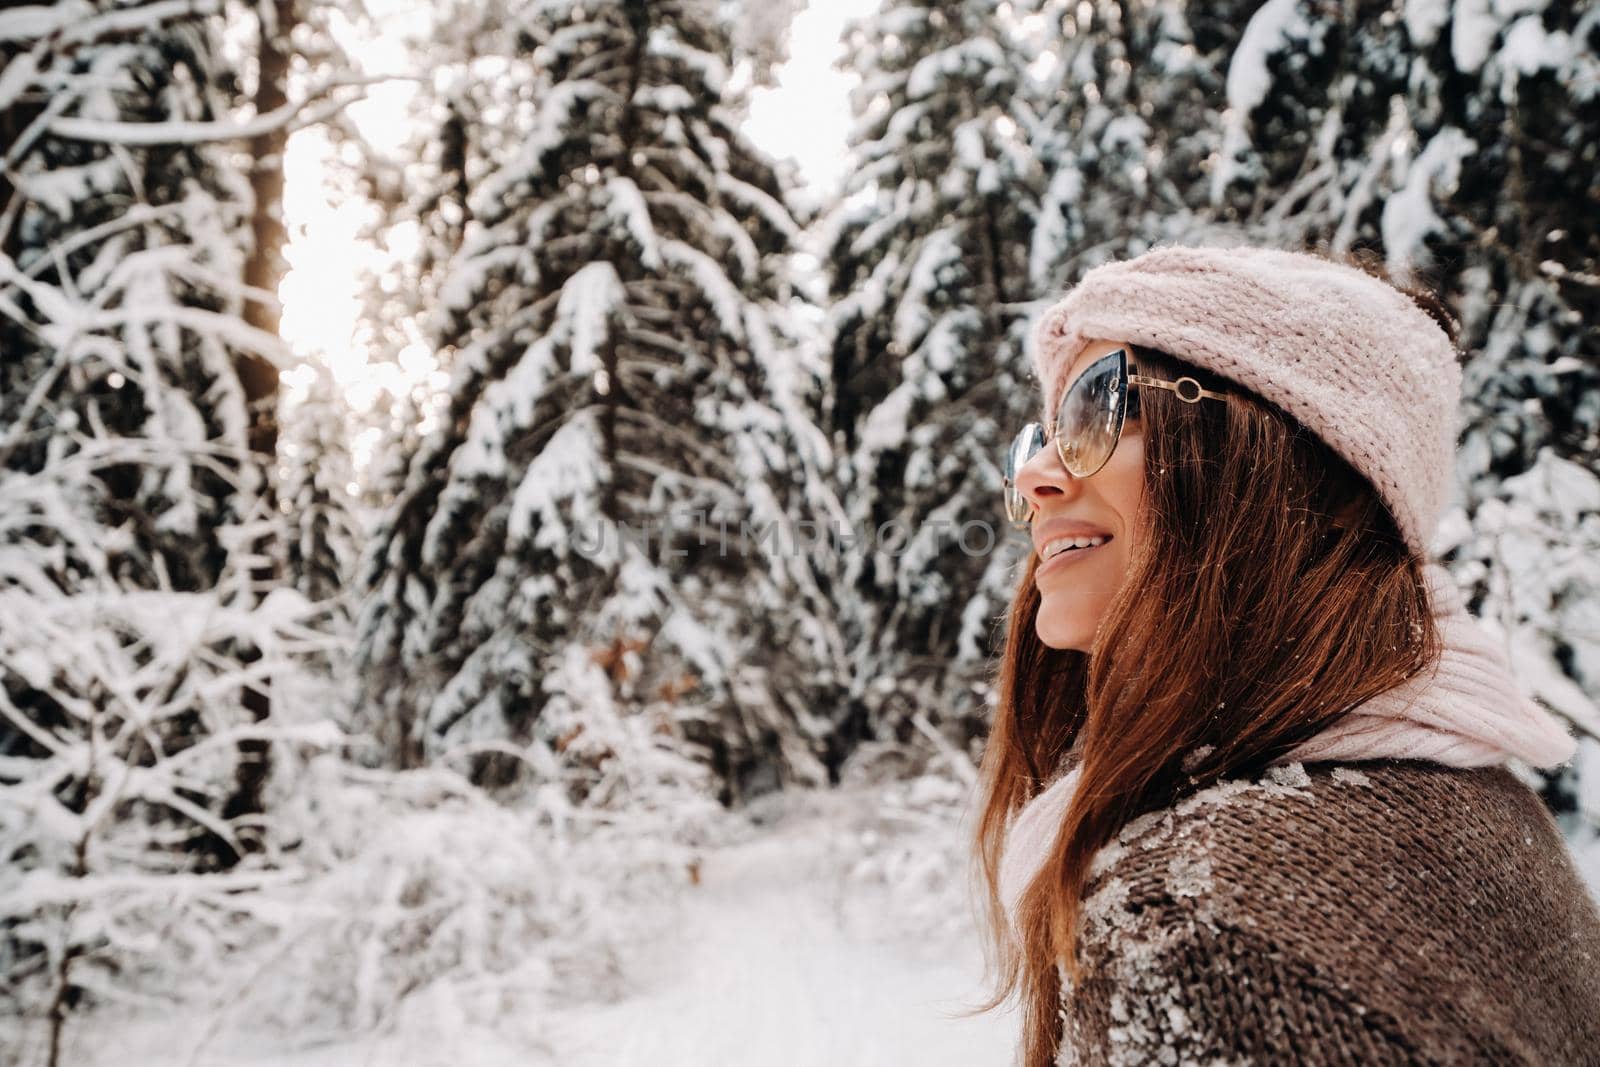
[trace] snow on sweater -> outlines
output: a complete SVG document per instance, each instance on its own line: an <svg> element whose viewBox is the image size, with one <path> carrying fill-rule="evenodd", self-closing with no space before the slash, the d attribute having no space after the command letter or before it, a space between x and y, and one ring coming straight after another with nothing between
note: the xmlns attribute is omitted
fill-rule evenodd
<svg viewBox="0 0 1600 1067"><path fill-rule="evenodd" d="M1581 926L1600 926L1553 821L1536 796L1503 767L1510 758L1548 769L1570 759L1577 745L1558 720L1526 696L1512 675L1499 640L1466 610L1464 598L1445 567L1432 561L1424 568L1444 649L1437 667L1359 705L1328 729L1285 755L1255 789L1246 783L1218 783L1195 797L1240 794L1263 810L1240 825L1263 829L1262 840L1224 839L1217 843L1246 858L1255 883L1236 895L1237 927L1249 944L1209 929L1160 931L1160 922L1185 918L1144 900L1135 945L1166 937L1189 937L1191 948L1225 953L1206 965L1223 967L1229 953L1278 952L1281 946L1256 939L1250 894L1275 895L1274 867L1302 855L1305 847L1368 887L1391 876L1380 860L1389 850L1381 838L1347 837L1348 853L1329 858L1305 826L1295 830L1273 827L1275 806L1255 803L1293 792L1310 767L1359 763L1382 768L1379 792L1390 823L1412 819L1403 836L1419 842L1435 831L1449 836L1452 821L1466 816L1445 806L1407 804L1417 799L1407 788L1389 797L1386 786L1426 779L1466 790L1468 783L1486 783L1505 815L1506 789L1514 795L1519 819L1500 819L1501 842L1479 841L1485 849L1500 848L1501 861L1519 856L1518 841L1539 842L1544 868L1559 871L1567 919ZM1265 1005L1274 996L1269 985L1250 995L1250 1003L1228 1007L1253 1012L1258 1024L1273 1028L1279 1044L1258 1046L1259 1035L1233 1035L1258 1052L1242 1062L1337 1062L1338 1055L1313 1051L1325 1040L1340 1048L1342 1018L1329 1003ZM1049 851L1076 786L1076 763L1029 801L1011 821L999 876L1002 901L1014 921L1016 903ZM1065 1018L1093 1018L1096 1010L1110 1011L1119 1025L1113 1034L1138 1036L1140 1029L1124 1018L1142 1002L1132 989L1119 994L1105 989L1105 1004L1086 999ZM1381 966L1407 974L1430 973L1412 954L1409 928L1389 931L1370 930L1360 936L1396 938L1399 956L1385 956ZM1439 855L1437 878L1470 889L1471 866L1452 869L1447 857ZM1204 852L1190 848L1187 859L1168 858L1197 880L1211 868ZM1328 890L1290 884L1291 900L1308 912ZM1366 901L1380 916L1399 910L1404 901L1389 900L1381 893ZM1286 1055L1284 1041L1310 1050L1302 1061ZM1362 987L1371 976L1352 972L1336 978ZM1587 979L1588 1005L1600 1005L1593 975ZM1512 940L1504 963L1515 971L1519 963ZM1330 1014L1284 1017L1274 1014L1312 1009ZM1095 859L1096 870L1116 852L1108 845ZM1184 1024L1181 1012L1168 1021L1168 1032ZM1144 1061L1136 1057L1119 1062L1189 1062L1179 1058ZM1310 914L1297 920L1309 929L1318 927ZM1600 976L1600 956L1595 956L1590 972ZM1205 895L1198 892L1177 894L1180 901ZM1543 816L1542 822L1526 809L1531 802ZM1219 981L1226 970L1199 976ZM1600 1028L1600 1011L1586 1025ZM1259 902L1264 911L1282 898ZM1364 819L1368 813L1354 810L1349 818ZM1288 980L1276 971L1267 981ZM1190 830L1190 842L1205 836ZM1292 968L1310 964L1284 962ZM1087 1034L1105 1033L1091 1026Z"/></svg>
<svg viewBox="0 0 1600 1067"><path fill-rule="evenodd" d="M1463 767L1497 765L1516 757L1535 767L1549 768L1569 760L1576 751L1576 742L1556 718L1521 692L1498 641L1466 610L1464 598L1444 565L1432 561L1423 568L1443 649L1437 666L1356 706L1330 727L1284 755L1279 765L1313 761L1407 758ZM1017 902L1048 853L1071 800L1079 770L1075 764L1029 800L1010 822L1000 873L1000 897L1014 924Z"/></svg>
<svg viewBox="0 0 1600 1067"><path fill-rule="evenodd" d="M1275 766L1257 780L1224 780L1132 821L1096 855L1084 894L1083 979L1075 989L1062 976L1060 1065L1138 1064L1327 1065L1447 1064L1600 1065L1600 914L1547 807L1505 766L1456 768L1429 761L1382 759Z"/></svg>

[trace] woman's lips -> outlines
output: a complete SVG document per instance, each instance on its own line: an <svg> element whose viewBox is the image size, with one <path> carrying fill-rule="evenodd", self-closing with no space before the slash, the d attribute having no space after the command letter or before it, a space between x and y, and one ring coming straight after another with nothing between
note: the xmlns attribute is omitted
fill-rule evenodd
<svg viewBox="0 0 1600 1067"><path fill-rule="evenodd" d="M1109 538L1100 545L1077 549L1068 549L1058 553L1039 565L1035 572L1036 579L1041 576L1069 567L1106 547L1113 540Z"/></svg>

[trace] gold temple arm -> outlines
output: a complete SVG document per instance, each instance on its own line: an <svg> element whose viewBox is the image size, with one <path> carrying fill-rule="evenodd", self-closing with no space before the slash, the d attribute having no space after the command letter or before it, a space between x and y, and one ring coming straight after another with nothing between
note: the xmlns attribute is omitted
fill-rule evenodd
<svg viewBox="0 0 1600 1067"><path fill-rule="evenodd" d="M1163 380L1140 374L1130 373L1127 378L1131 385L1152 386L1175 392L1181 400L1187 403L1196 403L1203 398L1226 399L1225 394L1202 388L1197 380L1192 377L1184 376L1174 381Z"/></svg>

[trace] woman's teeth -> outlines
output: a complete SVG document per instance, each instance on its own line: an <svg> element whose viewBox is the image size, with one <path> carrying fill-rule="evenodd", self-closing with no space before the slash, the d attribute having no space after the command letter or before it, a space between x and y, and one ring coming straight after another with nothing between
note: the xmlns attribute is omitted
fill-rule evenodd
<svg viewBox="0 0 1600 1067"><path fill-rule="evenodd" d="M1059 538L1046 543L1044 547L1043 559L1047 560L1064 551L1097 546L1111 540L1106 536L1089 537Z"/></svg>

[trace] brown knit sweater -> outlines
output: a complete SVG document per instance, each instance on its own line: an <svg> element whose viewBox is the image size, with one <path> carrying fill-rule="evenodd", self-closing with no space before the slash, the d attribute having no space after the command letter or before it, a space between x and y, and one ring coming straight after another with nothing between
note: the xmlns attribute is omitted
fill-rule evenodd
<svg viewBox="0 0 1600 1067"><path fill-rule="evenodd" d="M1546 806L1505 767L1463 769L1422 761L1384 759L1357 762L1289 764L1253 780L1227 780L1132 822L1095 857L1085 896L1081 985L1063 984L1059 1064L1374 1065L1399 1064L1600 1065L1600 915Z"/></svg>

